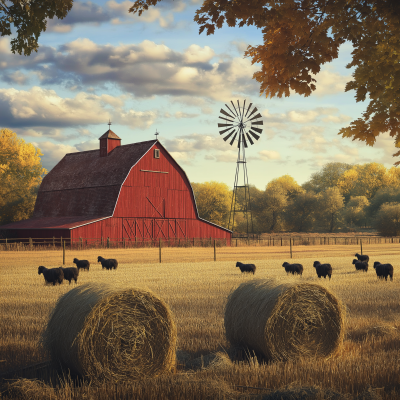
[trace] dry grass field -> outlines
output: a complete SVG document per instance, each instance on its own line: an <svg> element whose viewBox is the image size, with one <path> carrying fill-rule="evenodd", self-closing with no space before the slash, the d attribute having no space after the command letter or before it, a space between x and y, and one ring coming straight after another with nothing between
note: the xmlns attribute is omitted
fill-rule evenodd
<svg viewBox="0 0 400 400"><path fill-rule="evenodd" d="M67 373L59 374L46 364L41 368L23 368L46 360L38 342L50 312L58 297L75 286L66 282L59 286L45 285L43 277L37 274L38 266L55 267L62 265L61 251L0 252L0 314L0 365L2 398L7 399L156 399L279 399L302 389L306 396L293 398L355 398L361 393L371 399L399 399L400 394L400 244L364 246L364 252L370 256L370 267L367 273L357 272L351 262L358 246L294 246L293 261L302 263L305 270L302 277L287 276L282 266L283 261L291 261L288 247L258 247L218 248L216 263L212 248L167 248L162 250L162 263L158 263L158 249L66 251L67 266L72 266L73 257L91 260L90 272L80 271L78 285L88 282L112 283L117 287L131 286L151 289L166 301L174 313L178 329L178 366L175 374L117 386L108 384L94 386L90 382L73 380ZM258 266L255 278L275 278L283 282L294 281L319 283L333 291L347 306L346 333L343 345L339 352L327 360L303 359L287 362L269 362L246 352L231 348L224 335L223 313L228 294L241 283L254 277L240 273L234 261L253 262ZM394 282L378 280L372 265L375 260L394 265ZM333 268L332 280L318 279L312 265L314 260L331 263ZM98 254L108 258L118 258L119 266L116 271L106 271L96 262Z"/></svg>

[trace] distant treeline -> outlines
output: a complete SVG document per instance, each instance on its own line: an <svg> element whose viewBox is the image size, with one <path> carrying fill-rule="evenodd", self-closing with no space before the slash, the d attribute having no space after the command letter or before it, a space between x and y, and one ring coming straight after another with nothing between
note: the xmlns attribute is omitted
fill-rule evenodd
<svg viewBox="0 0 400 400"><path fill-rule="evenodd" d="M250 194L254 233L285 231L299 232L318 231L332 232L342 229L358 229L364 227L374 227L380 234L391 236L400 235L400 169L395 167L389 169L378 163L354 164L338 163L328 163L318 172L311 175L311 179L301 186L289 175L284 175L269 182L264 191L250 185ZM201 217L217 224L228 227L232 196L232 190L226 184L212 181L203 183L192 183L199 212ZM246 232L246 221L242 213L236 213L234 231ZM239 207L244 205L244 189L240 189L238 196Z"/></svg>

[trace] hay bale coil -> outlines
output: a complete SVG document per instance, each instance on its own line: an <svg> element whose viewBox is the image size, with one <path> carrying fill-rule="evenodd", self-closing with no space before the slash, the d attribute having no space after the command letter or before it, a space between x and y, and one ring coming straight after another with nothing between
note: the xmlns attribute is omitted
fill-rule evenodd
<svg viewBox="0 0 400 400"><path fill-rule="evenodd" d="M264 280L257 279L243 283L229 295L225 310L224 321L227 339L234 345L244 346L262 354L268 359L284 361L299 357L317 357L328 358L337 350L343 341L344 331L345 307L330 291L319 285L307 283L284 283L274 280Z"/></svg>
<svg viewBox="0 0 400 400"><path fill-rule="evenodd" d="M116 290L110 286L91 283L73 289L60 297L51 314L41 341L53 361L77 374L97 380L126 381L156 376L169 372L176 366L176 328L170 308L158 297L150 291L134 288Z"/></svg>

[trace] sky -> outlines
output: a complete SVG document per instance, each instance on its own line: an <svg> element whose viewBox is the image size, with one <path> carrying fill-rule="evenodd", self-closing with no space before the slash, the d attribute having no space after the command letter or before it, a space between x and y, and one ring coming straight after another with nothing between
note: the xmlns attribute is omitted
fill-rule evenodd
<svg viewBox="0 0 400 400"><path fill-rule="evenodd" d="M248 181L261 190L273 179L289 173L300 185L329 162L363 163L378 162L390 168L396 160L391 155L397 151L389 134L380 135L374 147L338 135L339 130L361 115L368 103L356 103L353 91L344 93L345 83L352 79L352 70L344 68L351 59L352 44L344 43L340 49L339 58L323 66L316 76L317 89L309 98L293 94L289 97L271 99L259 94L259 85L251 76L261 68L243 56L247 46L263 43L261 31L253 27L217 29L214 35L199 34L199 26L192 20L200 1L165 0L146 11L140 17L127 12L133 3L128 1L76 1L66 18L49 20L47 29L39 38L39 51L29 56L11 54L10 37L0 37L0 128L12 128L22 139L42 149L42 165L49 171L67 153L100 148L98 138L105 133L111 119L111 128L122 140L122 145L154 139L157 130L159 140L185 171L191 182L219 181L233 188L238 148L222 140L218 127L220 112L230 101L252 103L260 111L264 125L260 139L246 149Z"/></svg>

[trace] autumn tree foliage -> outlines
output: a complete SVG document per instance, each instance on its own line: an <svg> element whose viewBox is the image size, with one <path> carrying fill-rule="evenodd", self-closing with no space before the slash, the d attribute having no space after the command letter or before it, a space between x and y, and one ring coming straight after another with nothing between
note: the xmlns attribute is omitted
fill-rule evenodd
<svg viewBox="0 0 400 400"><path fill-rule="evenodd" d="M39 47L38 40L41 33L46 30L47 20L56 17L60 19L64 18L71 9L73 4L73 0L0 0L0 36L10 36L13 32L13 27L17 35L11 41L11 52L21 54L29 56L32 51L37 51Z"/></svg>
<svg viewBox="0 0 400 400"><path fill-rule="evenodd" d="M16 133L8 129L0 129L0 225L21 220L30 218L32 214L36 198L37 190L42 180L43 175L47 172L42 166L40 157L42 154L39 149L17 137Z"/></svg>
<svg viewBox="0 0 400 400"><path fill-rule="evenodd" d="M226 184L213 181L200 183L192 183L195 198L198 211L200 217L215 224L226 227L229 221L230 208L231 204L231 192L229 188Z"/></svg>
<svg viewBox="0 0 400 400"><path fill-rule="evenodd" d="M289 96L291 91L308 97L317 87L321 65L332 61L338 57L340 45L347 41L353 45L352 59L346 68L354 68L353 79L347 83L345 91L354 90L356 102L368 100L368 105L361 117L353 121L339 132L342 136L363 141L372 146L380 133L389 132L395 143L400 145L400 78L400 32L398 28L400 24L400 2L396 0L264 0L257 1L247 0L232 1L221 0L203 0L201 7L197 10L194 19L200 26L199 31L213 34L226 23L230 27L254 26L263 32L263 43L255 46L248 46L245 55L262 68L252 76L260 83L260 93L268 97ZM140 15L151 6L155 6L160 0L136 0L129 11Z"/></svg>
<svg viewBox="0 0 400 400"><path fill-rule="evenodd" d="M375 226L379 233L384 236L396 236L400 235L400 203L396 202L390 202L382 204L376 216L375 221Z"/></svg>

